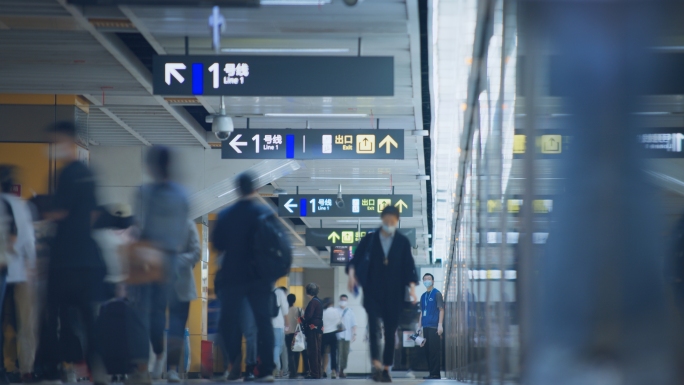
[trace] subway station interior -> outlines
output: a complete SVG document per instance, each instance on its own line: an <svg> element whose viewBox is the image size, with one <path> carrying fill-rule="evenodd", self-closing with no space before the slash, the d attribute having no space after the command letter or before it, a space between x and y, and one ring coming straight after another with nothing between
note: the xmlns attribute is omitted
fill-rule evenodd
<svg viewBox="0 0 684 385"><path fill-rule="evenodd" d="M203 383L233 381L316 383L339 381L350 384L368 382L563 385L684 384L684 6L674 1L588 2L533 0L0 0L0 181L8 210L8 244L31 243L25 257L16 245L0 253L0 364L0 383ZM129 374L109 370L99 378L97 360L112 359L109 334L134 332L104 322L113 303L134 310L142 285L176 292L178 251L159 251L146 227L153 223L171 239L175 212L197 238L188 277L192 294L180 326L182 344L180 364L168 358L175 345L173 293L163 299L163 353L158 353L153 336L144 363L128 361ZM258 242L243 236L268 217L288 247L288 270L269 281L268 296L285 312L274 338L264 338L256 304L251 325L229 323L251 311L236 296L255 301L256 280L238 266L260 256L240 254L237 242L259 250ZM72 161L92 176L94 211L132 221L109 235L128 239L107 255L94 217L83 237L69 237L66 222L90 199L78 183L65 188ZM95 281L62 250L103 261L108 256L106 277L115 295L88 301L95 314L67 315L78 306L59 290L73 282ZM150 247L164 277L134 279L135 247ZM161 182L154 162L166 156L164 184L177 186L183 204L144 196ZM308 310L322 306L322 325L336 312L335 333L316 342ZM371 298L370 287L390 293L395 278L404 300L395 307ZM54 243L42 250L39 231L46 222L57 228ZM253 220L233 209L246 201L267 213ZM404 239L402 267L414 271L407 282L392 256ZM400 314L394 341L388 339L390 323L384 314ZM259 353L256 373L249 362L251 343ZM85 239L97 241L98 250L86 255ZM288 308L273 289L293 296ZM385 344L383 362L370 346ZM224 344L239 341L237 359ZM373 252L384 253L384 265L373 263ZM46 373L54 369L67 374L57 380ZM301 335L308 357L295 348ZM5 225L0 206L0 247ZM262 353L275 343L274 357ZM114 266L121 275L110 282ZM256 330L251 342L246 329Z"/></svg>

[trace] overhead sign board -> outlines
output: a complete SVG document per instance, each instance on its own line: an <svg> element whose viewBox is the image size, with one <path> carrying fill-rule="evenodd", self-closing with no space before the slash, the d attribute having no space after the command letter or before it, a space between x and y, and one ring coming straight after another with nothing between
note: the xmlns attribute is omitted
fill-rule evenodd
<svg viewBox="0 0 684 385"><path fill-rule="evenodd" d="M639 134L637 138L640 144L645 151L645 156L651 158L684 158L684 130L673 128L663 128L661 129L649 129L647 132Z"/></svg>
<svg viewBox="0 0 684 385"><path fill-rule="evenodd" d="M316 218L327 217L373 217L378 218L383 209L389 205L397 207L403 217L413 217L413 195L405 195L348 194L343 196L344 205L340 207L336 202L337 196L333 194L313 194L311 195L279 195L279 215L283 217L312 217Z"/></svg>
<svg viewBox="0 0 684 385"><path fill-rule="evenodd" d="M307 228L305 238L306 246L321 247L330 247L339 245L348 246L356 246L364 236L378 230L374 228L370 229L363 229L359 232L357 229L343 228ZM416 245L416 228L399 228L397 231L408 238L412 246Z"/></svg>
<svg viewBox="0 0 684 385"><path fill-rule="evenodd" d="M394 96L394 68L393 57L325 56L251 56L217 55L213 56L179 55L154 56L153 63L153 86L155 95L185 96L190 95L221 96L300 96L319 97L390 96Z"/></svg>
<svg viewBox="0 0 684 385"><path fill-rule="evenodd" d="M312 129L285 130L281 129L243 129L233 131L229 138L222 142L222 159L229 159L387 159L404 159L404 130L366 130L338 129L334 130Z"/></svg>
<svg viewBox="0 0 684 385"><path fill-rule="evenodd" d="M202 7L218 6L225 7L255 7L260 5L260 0L67 0L67 3L84 6L111 6L126 5L149 6L162 6L167 7L176 6L191 7L189 6Z"/></svg>
<svg viewBox="0 0 684 385"><path fill-rule="evenodd" d="M335 266L346 266L347 262L351 260L355 251L355 247L351 246L338 246L340 245L331 247L330 265Z"/></svg>

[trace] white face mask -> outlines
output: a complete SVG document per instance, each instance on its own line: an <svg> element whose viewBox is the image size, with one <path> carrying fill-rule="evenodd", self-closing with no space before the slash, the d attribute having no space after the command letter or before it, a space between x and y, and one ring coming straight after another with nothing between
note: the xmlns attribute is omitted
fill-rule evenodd
<svg viewBox="0 0 684 385"><path fill-rule="evenodd" d="M347 301L341 301L340 300L339 305L341 308L346 308L347 304Z"/></svg>
<svg viewBox="0 0 684 385"><path fill-rule="evenodd" d="M391 226L384 224L382 226L383 231L384 231L389 234L394 234L397 228L396 226Z"/></svg>

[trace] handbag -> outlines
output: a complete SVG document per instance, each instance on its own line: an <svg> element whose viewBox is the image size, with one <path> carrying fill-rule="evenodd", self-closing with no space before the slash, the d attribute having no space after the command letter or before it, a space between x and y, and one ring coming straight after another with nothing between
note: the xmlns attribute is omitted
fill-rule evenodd
<svg viewBox="0 0 684 385"><path fill-rule="evenodd" d="M302 331L300 324L298 324L295 330L291 350L294 352L301 352L305 350L306 350L306 339L303 332Z"/></svg>
<svg viewBox="0 0 684 385"><path fill-rule="evenodd" d="M342 314L340 322L337 324L337 328L336 332L342 332L346 331L346 328L343 321L345 315L348 309L345 309Z"/></svg>
<svg viewBox="0 0 684 385"><path fill-rule="evenodd" d="M124 249L122 254L124 257L123 265L127 268L127 283L134 285L146 284L156 282L163 282L165 278L165 264L163 252L150 243L145 241L139 241L130 244L122 246Z"/></svg>

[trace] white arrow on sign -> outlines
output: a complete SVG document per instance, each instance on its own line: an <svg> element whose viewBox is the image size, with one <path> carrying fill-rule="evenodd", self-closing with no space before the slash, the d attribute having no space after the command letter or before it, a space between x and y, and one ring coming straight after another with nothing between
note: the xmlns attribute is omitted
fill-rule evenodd
<svg viewBox="0 0 684 385"><path fill-rule="evenodd" d="M299 206L293 202L293 198L290 198L284 205L284 207L291 213L295 212L291 209Z"/></svg>
<svg viewBox="0 0 684 385"><path fill-rule="evenodd" d="M186 65L182 63L165 63L165 81L167 85L171 85L171 76L173 76L178 82L182 84L185 80L183 76L177 70L186 70Z"/></svg>
<svg viewBox="0 0 684 385"><path fill-rule="evenodd" d="M240 146L246 146L249 144L246 142L239 142L238 140L241 138L242 134L238 134L229 144L237 153L242 153L242 152L239 147Z"/></svg>

